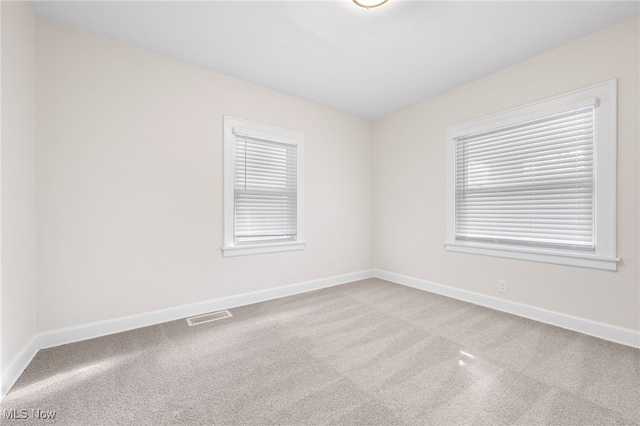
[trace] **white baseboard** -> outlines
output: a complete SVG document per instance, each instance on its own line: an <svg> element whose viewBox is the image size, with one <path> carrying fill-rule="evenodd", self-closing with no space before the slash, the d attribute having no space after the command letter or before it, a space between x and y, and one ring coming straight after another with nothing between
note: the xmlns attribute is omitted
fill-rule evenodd
<svg viewBox="0 0 640 426"><path fill-rule="evenodd" d="M38 337L39 349L47 348L121 332L220 310L228 309L279 298L342 284L372 277L373 273L370 269L326 278L226 297L185 305L178 306L104 321L94 322L77 326L54 330L40 333Z"/></svg>
<svg viewBox="0 0 640 426"><path fill-rule="evenodd" d="M39 333L34 336L12 360L2 375L0 386L0 400L4 397L40 349L57 346L166 322L214 311L233 308L343 284L373 277L449 297L549 324L625 345L640 348L640 333L633 330L597 322L473 292L381 270L365 270L357 272L285 286L179 306L140 314Z"/></svg>
<svg viewBox="0 0 640 426"><path fill-rule="evenodd" d="M39 333L34 336L13 359L6 371L2 371L2 382L0 400L5 396L40 349L48 348L148 326L220 310L228 309L334 286L373 277L372 269L346 274L238 295L226 297L123 317Z"/></svg>
<svg viewBox="0 0 640 426"><path fill-rule="evenodd" d="M22 373L26 368L40 349L38 346L38 337L36 335L31 338L13 358L9 363L5 371L2 372L2 380L0 384L0 402L15 383Z"/></svg>
<svg viewBox="0 0 640 426"><path fill-rule="evenodd" d="M524 304L452 287L381 270L374 270L374 277L395 283L438 294L504 312L556 326L632 347L640 348L640 333L634 330L585 319Z"/></svg>

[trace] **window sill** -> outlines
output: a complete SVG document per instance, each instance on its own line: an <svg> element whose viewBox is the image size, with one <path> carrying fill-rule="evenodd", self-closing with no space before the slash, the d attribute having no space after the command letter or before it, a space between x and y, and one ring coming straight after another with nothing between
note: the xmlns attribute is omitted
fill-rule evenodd
<svg viewBox="0 0 640 426"><path fill-rule="evenodd" d="M586 254L571 253L549 250L534 250L526 248L510 246L498 247L491 245L479 243L459 242L445 242L445 247L447 251L493 256L507 258L540 262L556 264L590 268L611 271L617 271L617 263L621 259L617 257L609 257Z"/></svg>
<svg viewBox="0 0 640 426"><path fill-rule="evenodd" d="M302 250L306 247L306 242L295 241L297 242L276 243L253 245L226 246L222 248L223 257L228 257L248 255L279 252L288 251Z"/></svg>

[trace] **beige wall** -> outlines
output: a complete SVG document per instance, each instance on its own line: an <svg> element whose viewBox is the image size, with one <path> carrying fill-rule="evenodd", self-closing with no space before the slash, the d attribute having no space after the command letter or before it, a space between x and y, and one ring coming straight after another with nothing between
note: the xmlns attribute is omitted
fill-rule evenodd
<svg viewBox="0 0 640 426"><path fill-rule="evenodd" d="M628 328L639 329L639 251L638 97L638 19L632 20L533 59L373 123L314 104L39 18L36 24L36 133L38 332L368 269L373 267ZM445 199L444 131L447 126L615 77L620 80L618 251L623 260L617 273L456 253L444 251ZM308 245L305 251L230 258L222 258L222 118L224 114L303 131L306 135L306 225ZM507 296L497 293L497 279L508 279L510 288ZM22 301L35 298L34 292L22 294ZM36 318L31 307L25 317Z"/></svg>
<svg viewBox="0 0 640 426"><path fill-rule="evenodd" d="M35 214L34 123L34 53L35 17L25 1L1 1L0 5L1 11L1 93L0 147L1 153L0 176L1 254L0 258L1 326L2 349L0 357L2 372L36 331Z"/></svg>
<svg viewBox="0 0 640 426"><path fill-rule="evenodd" d="M368 269L371 265L371 124L365 120L65 26L38 19L36 42L37 199L39 332L301 282ZM223 239L223 114L305 132L306 249L302 251L227 258L220 256Z"/></svg>
<svg viewBox="0 0 640 426"><path fill-rule="evenodd" d="M527 304L542 308L636 330L640 329L639 250L639 176L638 172L639 108L639 20L633 19L489 76L375 122L373 134L374 166L374 267L380 269ZM622 259L617 273L579 268L451 252L445 250L445 127L603 81L612 78L619 78L618 200L618 254ZM505 296L496 290L499 278L509 280L509 293Z"/></svg>

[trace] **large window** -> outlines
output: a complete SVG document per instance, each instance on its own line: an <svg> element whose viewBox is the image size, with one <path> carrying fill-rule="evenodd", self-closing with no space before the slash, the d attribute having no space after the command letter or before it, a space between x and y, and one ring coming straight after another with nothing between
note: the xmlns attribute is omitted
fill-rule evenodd
<svg viewBox="0 0 640 426"><path fill-rule="evenodd" d="M449 128L447 140L448 192L447 236L446 247L450 250L612 270L616 269L616 100L617 88L614 80L605 83Z"/></svg>
<svg viewBox="0 0 640 426"><path fill-rule="evenodd" d="M304 135L300 132L284 129L225 116L224 120L225 192L225 239L223 251L224 256L230 256L303 249L305 245L303 231L303 143Z"/></svg>

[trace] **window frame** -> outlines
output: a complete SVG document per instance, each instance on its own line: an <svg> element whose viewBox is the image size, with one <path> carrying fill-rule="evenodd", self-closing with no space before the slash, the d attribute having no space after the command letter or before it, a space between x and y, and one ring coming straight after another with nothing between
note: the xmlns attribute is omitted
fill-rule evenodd
<svg viewBox="0 0 640 426"><path fill-rule="evenodd" d="M225 115L223 139L224 145L224 241L222 249L223 256L226 257L278 252L298 250L303 250L306 246L304 231L304 132L292 130L255 122ZM296 183L297 197L296 237L295 241L235 244L235 148L236 138L233 132L234 127L240 128L244 131L257 137L297 146L296 165L297 179Z"/></svg>
<svg viewBox="0 0 640 426"><path fill-rule="evenodd" d="M617 211L617 79L613 79L598 84L473 120L447 127L446 132L446 232L445 247L447 251L459 252L582 267L616 271L619 259L616 254ZM567 250L462 240L456 240L456 207L455 202L456 180L456 139L464 135L481 132L530 120L565 110L576 104L581 103L590 98L598 100L594 115L595 136L594 141L594 234L595 251L591 253L583 253Z"/></svg>

